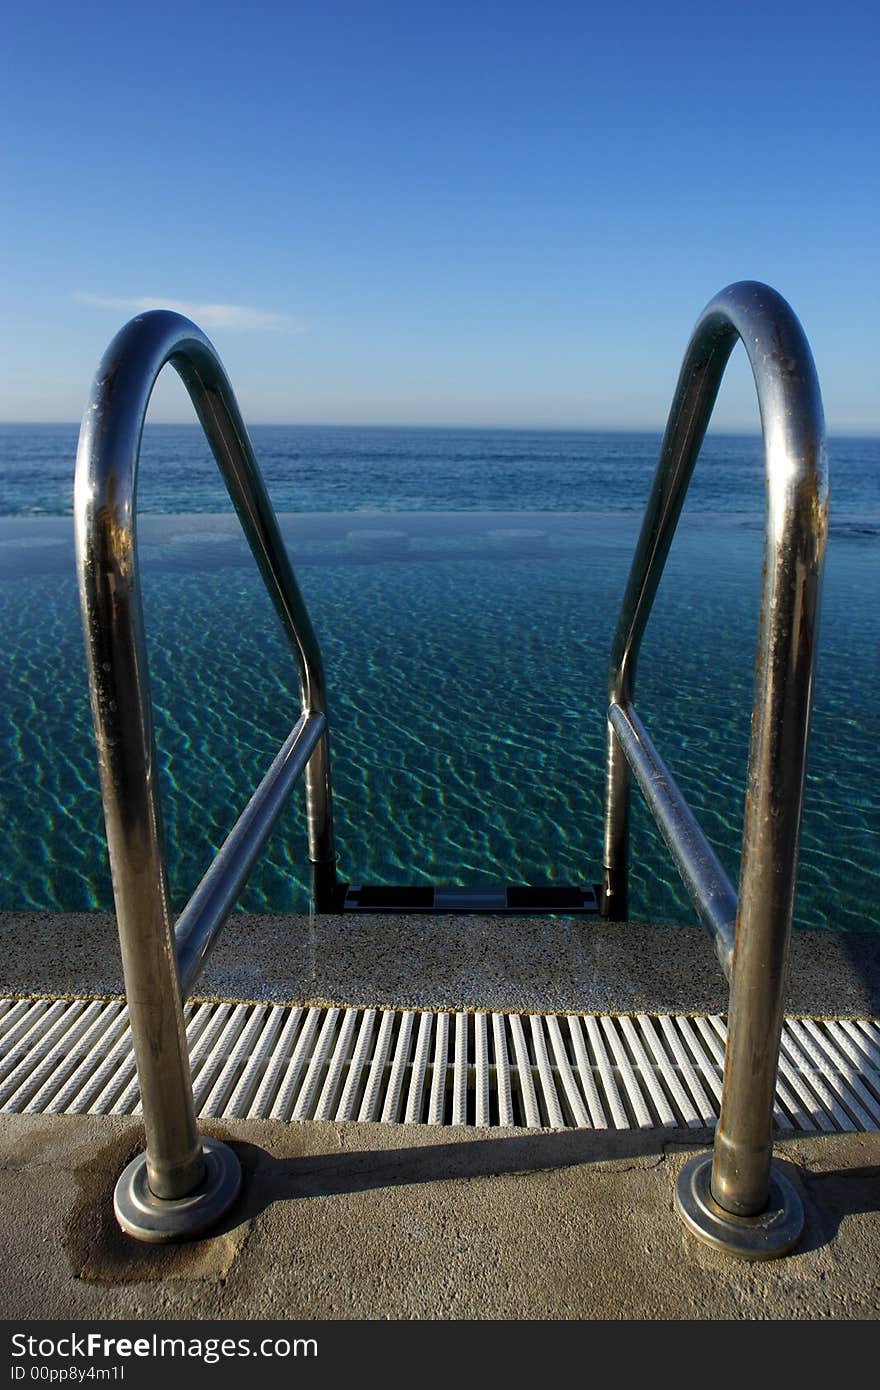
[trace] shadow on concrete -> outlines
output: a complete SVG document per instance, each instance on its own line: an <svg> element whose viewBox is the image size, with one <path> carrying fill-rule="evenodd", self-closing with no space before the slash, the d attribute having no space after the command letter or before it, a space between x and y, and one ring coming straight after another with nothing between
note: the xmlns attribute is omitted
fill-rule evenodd
<svg viewBox="0 0 880 1390"><path fill-rule="evenodd" d="M201 1131L229 1144L239 1157L243 1172L242 1195L206 1238L167 1245L142 1244L121 1232L113 1213L113 1189L120 1171L143 1147L143 1129L139 1123L97 1148L87 1163L74 1170L80 1195L67 1221L63 1242L74 1276L86 1282L114 1285L171 1279L217 1280L225 1278L255 1219L275 1204L466 1179L499 1177L587 1165L600 1169L651 1168L663 1162L665 1148L711 1147L713 1130L560 1131L436 1142L431 1132L422 1143L396 1148L342 1148L318 1154L296 1149L303 1136L284 1124L271 1125L265 1146L235 1136L220 1122L205 1121ZM383 1133L387 1140L388 1125L360 1126Z"/></svg>
<svg viewBox="0 0 880 1390"><path fill-rule="evenodd" d="M250 1223L275 1203L338 1196L415 1184L428 1184L475 1178L493 1178L586 1165L610 1175L633 1168L653 1168L664 1162L668 1154L712 1148L713 1130L688 1132L556 1133L403 1148L296 1157L277 1157L251 1143L234 1142L245 1175L242 1196L216 1234L232 1232L241 1222ZM777 1154L776 1162L803 1196L806 1223L794 1254L818 1250L834 1242L844 1219L880 1212L880 1164L815 1172Z"/></svg>
<svg viewBox="0 0 880 1390"><path fill-rule="evenodd" d="M219 1230L232 1230L240 1221L251 1221L274 1202L344 1195L405 1185L438 1183L470 1178L497 1177L590 1164L596 1171L658 1166L670 1152L684 1153L713 1147L713 1129L688 1131L559 1132L416 1146L390 1150L345 1151L317 1156L276 1156L252 1143L232 1142L244 1170L243 1196ZM816 1172L777 1155L777 1161L805 1197L806 1228L798 1250L817 1249L833 1240L844 1218L880 1211L880 1164Z"/></svg>
<svg viewBox="0 0 880 1390"><path fill-rule="evenodd" d="M785 1163L790 1176L793 1171L807 1199L807 1221L804 1233L797 1247L798 1252L817 1249L836 1240L842 1222L847 1218L880 1212L880 1165L870 1165L817 1173L804 1171Z"/></svg>
<svg viewBox="0 0 880 1390"><path fill-rule="evenodd" d="M80 1195L65 1225L64 1244L75 1277L86 1282L120 1285L169 1279L224 1281L258 1219L271 1208L305 1199L342 1197L360 1193L390 1191L396 1188L481 1179L498 1179L571 1168L591 1169L607 1201L628 1200L626 1172L652 1170L670 1161L668 1200L671 1213L673 1168L694 1150L712 1148L713 1130L565 1131L467 1135L459 1130L452 1142L430 1131L400 1147L389 1146L388 1126L328 1127L325 1133L260 1122L258 1136L216 1121L204 1123L204 1131L230 1144L241 1161L244 1179L241 1196L222 1222L203 1239L170 1246L145 1246L124 1235L115 1222L112 1206L113 1185L126 1163L143 1145L142 1127L128 1125L74 1170ZM880 1163L864 1162L877 1154L877 1135L839 1135L831 1152L827 1147L828 1136L802 1136L781 1146L776 1157L805 1200L806 1227L794 1254L818 1250L834 1242L844 1222L880 1212ZM837 1166L822 1169L830 1158ZM504 1186L496 1194L504 1202Z"/></svg>
<svg viewBox="0 0 880 1390"><path fill-rule="evenodd" d="M246 1178L239 1210L231 1212L230 1221L253 1218L274 1201L340 1195L399 1186L518 1174L590 1164L598 1168L632 1161L633 1166L650 1167L663 1161L667 1147L711 1147L713 1130L687 1131L569 1131L467 1140L455 1143L431 1143L391 1149L343 1150L332 1154L277 1157L259 1146L239 1141L231 1143L239 1157Z"/></svg>

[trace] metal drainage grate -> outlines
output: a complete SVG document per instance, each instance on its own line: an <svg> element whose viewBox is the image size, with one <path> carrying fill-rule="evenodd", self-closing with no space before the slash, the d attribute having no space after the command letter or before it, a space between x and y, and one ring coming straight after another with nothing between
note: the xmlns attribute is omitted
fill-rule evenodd
<svg viewBox="0 0 880 1390"><path fill-rule="evenodd" d="M365 1121L412 1124L615 1129L713 1126L719 1110L726 1030L723 1018L675 1015L573 1016L427 1012L194 1002L185 1007L196 1111L200 1116ZM0 1112L37 1114L137 1114L139 1095L125 1005L120 1001L0 999ZM778 1131L859 1131L880 1129L880 1029L874 1021L786 1019L777 1087L776 1120Z"/></svg>

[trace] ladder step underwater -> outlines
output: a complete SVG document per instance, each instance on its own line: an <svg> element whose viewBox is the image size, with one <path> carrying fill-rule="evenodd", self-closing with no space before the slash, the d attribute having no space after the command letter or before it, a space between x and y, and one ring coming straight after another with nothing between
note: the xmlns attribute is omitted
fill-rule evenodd
<svg viewBox="0 0 880 1390"><path fill-rule="evenodd" d="M553 914L599 916L599 903L596 888L555 885L503 885L470 887L418 885L414 886L341 885L335 910L345 913L426 914L448 913L459 914L524 914L547 915Z"/></svg>

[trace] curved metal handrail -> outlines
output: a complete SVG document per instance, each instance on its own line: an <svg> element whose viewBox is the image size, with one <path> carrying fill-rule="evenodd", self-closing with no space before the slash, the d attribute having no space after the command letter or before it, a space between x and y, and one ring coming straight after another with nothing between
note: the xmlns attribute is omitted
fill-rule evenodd
<svg viewBox="0 0 880 1390"><path fill-rule="evenodd" d="M724 1094L711 1179L711 1198L729 1213L750 1217L766 1208L770 1165L772 1112L782 1019L782 997L793 906L823 556L827 532L828 482L821 397L812 354L800 324L785 300L765 284L745 282L728 287L709 303L697 323L685 355L612 647L604 847L603 914L617 920L626 918L630 764L643 787L702 918L715 934L719 954L732 973ZM729 356L738 339L745 345L757 389L765 448L767 505L764 544L764 566L738 902L708 843L687 810L632 707L639 649L687 489Z"/></svg>
<svg viewBox="0 0 880 1390"><path fill-rule="evenodd" d="M211 343L193 323L172 311L158 310L135 317L115 336L98 367L80 431L74 491L77 567L106 829L128 1002L147 1136L147 1199L173 1202L198 1188L211 1164L196 1130L179 984L191 985L296 777L305 769L309 850L315 896L326 902L336 881L324 677L320 652L228 378ZM177 370L191 398L296 660L301 706L300 719L178 923L176 947L168 889L136 544L136 483L143 423L156 378L168 362Z"/></svg>

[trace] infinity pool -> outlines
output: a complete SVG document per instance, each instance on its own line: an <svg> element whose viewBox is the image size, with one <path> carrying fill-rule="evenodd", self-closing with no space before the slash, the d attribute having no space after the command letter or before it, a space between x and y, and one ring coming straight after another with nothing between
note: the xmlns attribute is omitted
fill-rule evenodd
<svg viewBox="0 0 880 1390"><path fill-rule="evenodd" d="M329 685L335 806L341 877L354 882L591 882L600 876L607 655L639 522L635 514L436 513L285 515L281 525L322 646ZM173 899L181 907L298 715L294 665L233 515L143 516L139 539ZM6 850L2 908L109 909L112 903L89 709L69 518L0 518L0 581L4 707L0 764ZM735 884L737 878L761 565L761 522L754 517L701 514L682 519L641 657L637 706ZM828 550L796 918L798 927L880 930L880 793L878 789L878 537L876 528L845 519L834 524ZM240 906L256 912L308 910L306 842L298 792L243 894ZM664 846L635 794L632 916L663 922L694 919Z"/></svg>

